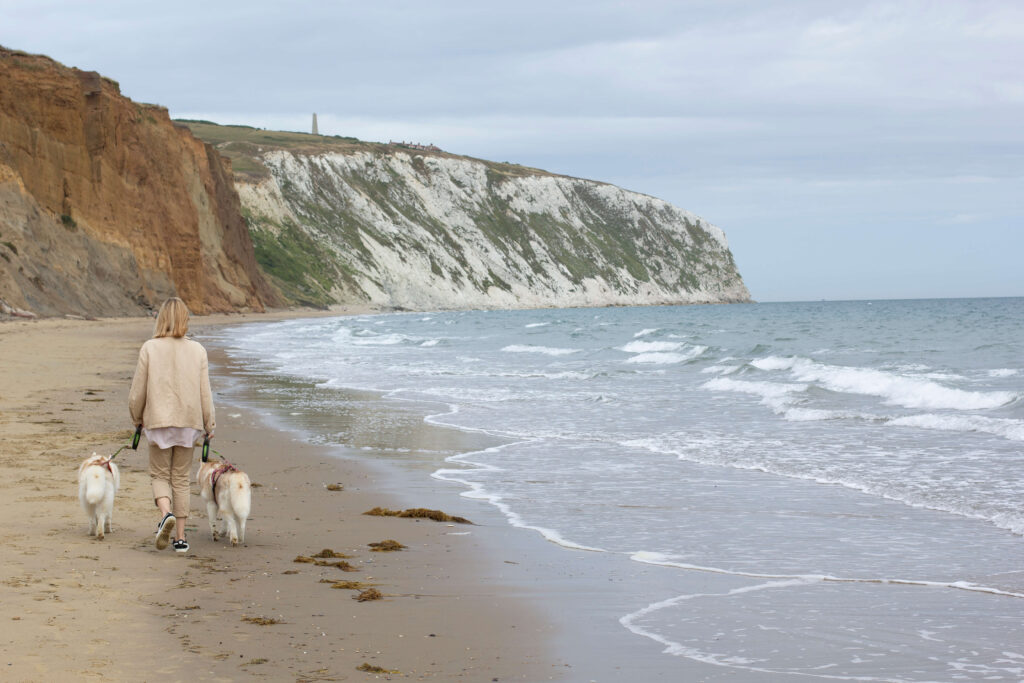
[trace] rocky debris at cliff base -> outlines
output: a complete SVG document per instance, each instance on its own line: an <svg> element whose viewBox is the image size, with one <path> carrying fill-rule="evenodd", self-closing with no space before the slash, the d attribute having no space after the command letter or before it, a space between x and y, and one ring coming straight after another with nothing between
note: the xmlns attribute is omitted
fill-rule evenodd
<svg viewBox="0 0 1024 683"><path fill-rule="evenodd" d="M9 305L6 301L0 299L0 316L30 319L34 319L38 318L36 313Z"/></svg>

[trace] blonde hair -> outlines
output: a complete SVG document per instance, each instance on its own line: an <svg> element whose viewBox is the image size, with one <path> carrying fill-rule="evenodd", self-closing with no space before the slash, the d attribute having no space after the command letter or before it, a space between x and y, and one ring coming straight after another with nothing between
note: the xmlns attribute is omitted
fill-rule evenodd
<svg viewBox="0 0 1024 683"><path fill-rule="evenodd" d="M171 297L162 304L155 323L153 337L157 338L170 336L179 338L185 336L189 329L189 310L181 298Z"/></svg>

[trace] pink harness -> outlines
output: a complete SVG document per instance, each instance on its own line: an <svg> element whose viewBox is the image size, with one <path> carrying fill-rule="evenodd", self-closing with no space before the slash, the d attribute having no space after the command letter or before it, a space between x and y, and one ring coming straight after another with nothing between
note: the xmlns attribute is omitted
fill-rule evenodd
<svg viewBox="0 0 1024 683"><path fill-rule="evenodd" d="M104 467L113 474L113 471L111 465L113 458L101 459L97 458L90 462L90 466L95 466Z"/></svg>
<svg viewBox="0 0 1024 683"><path fill-rule="evenodd" d="M225 472L238 471L234 465L224 460L224 464L215 469L211 476L211 486L213 498L213 502L217 505L217 492L216 488L218 480Z"/></svg>

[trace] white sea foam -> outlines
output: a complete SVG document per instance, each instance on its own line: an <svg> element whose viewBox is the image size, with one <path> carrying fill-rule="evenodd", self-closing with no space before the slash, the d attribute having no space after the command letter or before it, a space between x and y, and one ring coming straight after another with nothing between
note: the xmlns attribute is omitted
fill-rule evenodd
<svg viewBox="0 0 1024 683"><path fill-rule="evenodd" d="M659 328L646 328L634 334L634 338L638 338L657 332Z"/></svg>
<svg viewBox="0 0 1024 683"><path fill-rule="evenodd" d="M683 346L683 342L655 342L633 341L619 348L619 350L629 353L666 352L677 350Z"/></svg>
<svg viewBox="0 0 1024 683"><path fill-rule="evenodd" d="M677 364L692 359L694 356L690 354L674 353L658 352L656 353L644 353L636 355L626 359L625 363L638 364L654 364L658 365Z"/></svg>
<svg viewBox="0 0 1024 683"><path fill-rule="evenodd" d="M972 410L996 408L1005 405L1018 398L1018 394L1004 391L976 392L947 387L930 380L901 376L889 372L867 368L836 366L818 363L804 358L772 356L751 361L753 367L767 371L789 370L794 378L801 382L813 382L831 391L881 397L888 404L910 408Z"/></svg>
<svg viewBox="0 0 1024 683"><path fill-rule="evenodd" d="M975 592L1024 599L1024 592L1012 591L967 581L938 581L927 579L888 577L845 577L826 574L779 574L737 571L716 567L696 565L680 561L670 554L645 551L630 552L630 559L638 562L688 570L750 578L788 581L794 581L800 584L821 583L831 583L914 586L932 588L944 588L961 591ZM757 586L749 586L735 590L742 592L760 589L763 585Z"/></svg>
<svg viewBox="0 0 1024 683"><path fill-rule="evenodd" d="M534 323L530 323L523 326L526 328L534 328L545 327L551 324L548 322L538 322Z"/></svg>
<svg viewBox="0 0 1024 683"><path fill-rule="evenodd" d="M461 484L469 489L460 494L464 497L488 502L502 512L511 525L520 528L536 531L549 541L566 548L594 552L607 552L603 549L578 543L564 537L558 530L529 523L525 521L521 515L505 502L500 494L486 490L483 484L466 478L467 471L480 470L494 472L501 469L479 461L480 457L518 444L512 443L486 449L476 452L447 457L446 462L460 465L459 469L446 468L435 471L432 476L437 479Z"/></svg>
<svg viewBox="0 0 1024 683"><path fill-rule="evenodd" d="M358 336L351 340L351 344L359 346L389 346L401 344L410 341L419 341L415 339L401 334L389 334L385 335L365 336Z"/></svg>
<svg viewBox="0 0 1024 683"><path fill-rule="evenodd" d="M808 385L788 383L739 380L728 378L715 378L701 385L702 388L718 391L727 391L757 395L767 400L791 399L793 394L803 392L808 389Z"/></svg>
<svg viewBox="0 0 1024 683"><path fill-rule="evenodd" d="M933 430L967 432L978 432L991 434L1015 441L1024 441L1024 421L1006 418L994 418L978 415L921 414L901 417L889 420L887 424L897 426L914 427Z"/></svg>
<svg viewBox="0 0 1024 683"><path fill-rule="evenodd" d="M500 350L510 353L534 353L555 356L560 356L578 353L580 349L573 349L528 345L508 345Z"/></svg>
<svg viewBox="0 0 1024 683"><path fill-rule="evenodd" d="M872 420L881 419L877 416L869 414L851 411L832 410L797 407L792 407L784 410L782 413L784 419L791 422L806 422L849 419Z"/></svg>
<svg viewBox="0 0 1024 683"><path fill-rule="evenodd" d="M1016 369L1008 368L1002 368L1000 369L993 369L988 371L988 376L995 378L1003 378L1010 377L1018 375L1020 371Z"/></svg>
<svg viewBox="0 0 1024 683"><path fill-rule="evenodd" d="M702 355L708 348L707 346L695 345L677 352L656 351L642 352L629 358L624 362L632 364L643 364L666 365L675 364L689 361ZM632 342L626 346L631 347L638 344L643 346L644 342ZM685 345L679 344L672 347L679 349ZM655 348L658 343L654 343Z"/></svg>
<svg viewBox="0 0 1024 683"><path fill-rule="evenodd" d="M717 374L726 375L734 373L739 370L741 366L737 366L716 364L705 368L701 370L701 374Z"/></svg>
<svg viewBox="0 0 1024 683"><path fill-rule="evenodd" d="M438 339L430 339L425 341L420 344L421 347L432 347L437 345L441 341Z"/></svg>
<svg viewBox="0 0 1024 683"><path fill-rule="evenodd" d="M972 592L1019 599L1024 598L1024 594L964 581L940 581L877 577L844 577L816 574L792 575L739 572L713 567L695 565L679 561L670 555L640 551L632 554L631 559L638 562L679 569L757 579L762 582L738 587L719 593L701 593L685 594L652 603L641 609L620 618L620 623L632 632L664 645L664 653L719 666L754 672L785 676L791 674L831 680L878 681L889 683L910 683L904 679L856 674L825 673L835 665L829 664L812 668L793 668L788 658L777 667L768 667L768 660L718 654L706 650L715 641L703 639L701 648L675 641L640 621L659 612L692 600L727 598L764 591L802 589L831 584L865 584L883 589L887 586L914 587ZM853 663L864 663L870 661L865 659Z"/></svg>
<svg viewBox="0 0 1024 683"><path fill-rule="evenodd" d="M828 674L820 668L814 671L795 671L791 669L778 669L754 665L762 662L748 658L711 652L675 641L639 623L642 618L690 600L710 598L730 598L740 594L766 590L791 588L806 585L808 581L801 579L787 579L736 588L725 593L713 594L706 593L688 594L652 603L639 610L620 618L620 624L635 634L645 637L664 646L663 654L684 657L688 659L710 665L774 676L786 676L790 674L814 678L833 680L866 681L881 683L911 683L906 680L897 678L866 676L848 676ZM823 668L831 668L831 664Z"/></svg>
<svg viewBox="0 0 1024 683"><path fill-rule="evenodd" d="M895 470L883 468L879 470L830 467L828 462L798 458L778 458L779 453L791 452L784 442L774 442L770 450L764 449L765 443L755 440L680 432L645 438L621 440L622 446L675 456L684 461L760 472L827 485L839 486L916 508L940 511L967 518L982 520L1018 535L1024 535L1024 514L1018 510L1016 500L1003 494L999 501L963 496L961 492L938 486L907 478L904 469L897 464ZM777 412L784 412L787 406L783 405ZM764 401L769 404L773 399L769 398Z"/></svg>

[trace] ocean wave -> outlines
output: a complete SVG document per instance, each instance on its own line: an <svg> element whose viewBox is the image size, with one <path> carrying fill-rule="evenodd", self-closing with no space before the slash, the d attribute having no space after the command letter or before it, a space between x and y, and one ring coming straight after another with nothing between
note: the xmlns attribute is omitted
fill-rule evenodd
<svg viewBox="0 0 1024 683"><path fill-rule="evenodd" d="M642 337L653 333L658 331L660 328L646 328L641 330L633 335L635 339L636 338Z"/></svg>
<svg viewBox="0 0 1024 683"><path fill-rule="evenodd" d="M1009 377L1016 376L1020 371L1016 369L1006 368L1001 368L999 369L993 369L988 371L988 376L995 378L1004 378Z"/></svg>
<svg viewBox="0 0 1024 683"><path fill-rule="evenodd" d="M547 326L551 324L550 322L536 322L534 323L530 323L523 326L526 328L536 328L543 327Z"/></svg>
<svg viewBox="0 0 1024 683"><path fill-rule="evenodd" d="M419 342L419 339L400 334L385 334L387 335L363 336L358 336L353 338L350 343L357 346L389 346L402 344L408 342Z"/></svg>
<svg viewBox="0 0 1024 683"><path fill-rule="evenodd" d="M977 415L955 415L923 414L901 417L889 420L886 424L894 426L902 426L944 431L971 432L977 432L986 433L1002 437L1014 441L1024 441L1024 421L1006 418L994 418Z"/></svg>
<svg viewBox="0 0 1024 683"><path fill-rule="evenodd" d="M736 366L716 364L702 369L701 374L715 374L726 375L731 374L739 370L741 366Z"/></svg>
<svg viewBox="0 0 1024 683"><path fill-rule="evenodd" d="M782 413L784 419L791 422L805 422L834 420L855 419L870 421L882 419L877 416L869 414L850 411L843 411L795 407L785 409Z"/></svg>
<svg viewBox="0 0 1024 683"><path fill-rule="evenodd" d="M943 386L932 380L902 376L880 370L822 364L805 358L769 356L749 362L751 366L764 371L789 371L795 379L801 382L815 382L829 391L881 397L887 404L920 409L980 410L1000 407L1017 399L1019 394L1004 391L976 392Z"/></svg>
<svg viewBox="0 0 1024 683"><path fill-rule="evenodd" d="M677 350L683 346L683 342L655 342L633 341L619 348L619 350L629 353L668 352Z"/></svg>
<svg viewBox="0 0 1024 683"><path fill-rule="evenodd" d="M551 347L528 345L508 345L501 349L501 351L511 353L535 353L553 356L558 356L574 354L579 352L579 349L572 349Z"/></svg>
<svg viewBox="0 0 1024 683"><path fill-rule="evenodd" d="M716 378L702 384L701 388L718 391L726 391L750 394L760 396L764 400L791 399L795 393L805 392L808 388L809 384L800 384L737 380L726 378Z"/></svg>
<svg viewBox="0 0 1024 683"><path fill-rule="evenodd" d="M666 352L659 352L641 353L626 359L625 363L636 364L655 364L659 365L670 364L675 364L691 360L702 354L708 348L705 346L696 346L691 348L686 352L682 353Z"/></svg>

